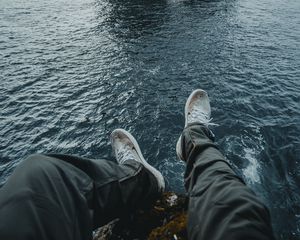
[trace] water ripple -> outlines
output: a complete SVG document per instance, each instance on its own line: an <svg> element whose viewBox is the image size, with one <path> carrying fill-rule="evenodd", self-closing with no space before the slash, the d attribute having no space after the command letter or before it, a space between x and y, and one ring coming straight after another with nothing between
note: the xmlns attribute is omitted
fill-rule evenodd
<svg viewBox="0 0 300 240"><path fill-rule="evenodd" d="M0 185L2 185L18 163L28 155L37 152L58 152L79 155L92 158L113 158L109 143L109 134L113 129L121 127L131 131L140 144L146 159L164 174L169 189L183 192L184 164L176 159L175 145L184 124L183 108L186 98L194 88L203 88L207 90L211 98L214 121L221 125L213 129L217 137L217 142L236 171L270 208L274 226L278 239L299 239L300 235L299 148L300 116L300 42L299 1L266 0L260 1L218 1L156 0L152 1L128 0L113 1L83 0L67 1L63 0L39 1L4 0L0 2L0 104L1 108L0 123Z"/></svg>

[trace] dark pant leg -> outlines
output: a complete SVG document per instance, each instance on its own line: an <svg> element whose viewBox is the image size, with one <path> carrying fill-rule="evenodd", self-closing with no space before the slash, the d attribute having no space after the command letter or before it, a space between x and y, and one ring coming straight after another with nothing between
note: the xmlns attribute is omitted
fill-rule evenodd
<svg viewBox="0 0 300 240"><path fill-rule="evenodd" d="M142 165L134 161L129 161L124 165L119 165L113 162L102 160L97 161L62 155L34 155L21 163L0 190L0 239L13 240L49 240L59 239L68 240L83 240L92 238L92 230L96 227L104 224L116 217L120 217L139 206L158 194L154 178L144 169Z"/></svg>
<svg viewBox="0 0 300 240"><path fill-rule="evenodd" d="M190 240L250 240L261 240L274 239L268 210L256 196L232 170L214 143L211 132L204 125L195 124L189 126L183 131L182 138L182 142L183 156L187 164L185 176L185 186L189 195L188 224L188 234Z"/></svg>

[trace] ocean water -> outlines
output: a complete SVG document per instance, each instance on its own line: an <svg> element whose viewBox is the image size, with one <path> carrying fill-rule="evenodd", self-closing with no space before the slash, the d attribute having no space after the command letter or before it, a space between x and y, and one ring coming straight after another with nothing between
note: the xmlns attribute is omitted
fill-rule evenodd
<svg viewBox="0 0 300 240"><path fill-rule="evenodd" d="M207 90L211 100L213 122L220 125L213 128L219 147L240 175L270 209L274 228L278 239L300 239L300 57L300 0L294 0L145 0L40 0L0 0L0 181L2 185L20 161L32 153L57 152L78 155L91 158L113 158L109 141L110 132L116 128L124 128L130 131L139 142L146 159L163 173L169 189L184 193L183 182L184 164L176 159L175 146L184 124L183 110L186 99L192 90L199 88Z"/></svg>

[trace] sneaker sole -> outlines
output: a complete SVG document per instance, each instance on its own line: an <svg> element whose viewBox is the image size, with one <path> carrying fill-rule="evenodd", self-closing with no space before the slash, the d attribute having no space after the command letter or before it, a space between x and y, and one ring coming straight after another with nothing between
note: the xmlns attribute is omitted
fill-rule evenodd
<svg viewBox="0 0 300 240"><path fill-rule="evenodd" d="M181 136L180 136L177 142L176 147L176 151L177 155L180 160L184 161L184 160L181 153L182 153L181 144Z"/></svg>
<svg viewBox="0 0 300 240"><path fill-rule="evenodd" d="M139 162L148 170L153 174L158 181L158 186L159 184L160 191L164 191L165 187L165 182L163 177L161 173L156 169L149 164L148 163L144 158L143 156L140 148L139 145L136 140L130 133L123 129L116 129L112 132L111 137L115 131L121 132L128 137L131 142L133 143L134 147L135 148L140 159L140 161Z"/></svg>

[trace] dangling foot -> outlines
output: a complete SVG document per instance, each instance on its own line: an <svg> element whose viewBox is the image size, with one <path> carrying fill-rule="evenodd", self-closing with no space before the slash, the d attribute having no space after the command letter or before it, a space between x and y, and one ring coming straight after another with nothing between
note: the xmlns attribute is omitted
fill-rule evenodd
<svg viewBox="0 0 300 240"><path fill-rule="evenodd" d="M163 192L165 188L165 182L163 177L161 173L156 169L147 163L142 154L139 146L136 140L130 133L123 129L115 129L111 134L111 143L116 159L119 164L123 164L128 160L134 160L141 163L147 170L153 174L156 179L158 184L158 188L160 192Z"/></svg>
<svg viewBox="0 0 300 240"><path fill-rule="evenodd" d="M185 127L186 127L190 124L194 123L198 123L206 126L213 125L214 125L211 121L210 114L211 116L211 111L209 99L207 94L204 90L200 89L197 89L192 92L188 98L185 105ZM182 156L181 140L181 136L180 136L177 142L176 148L177 156L182 160L184 160Z"/></svg>

